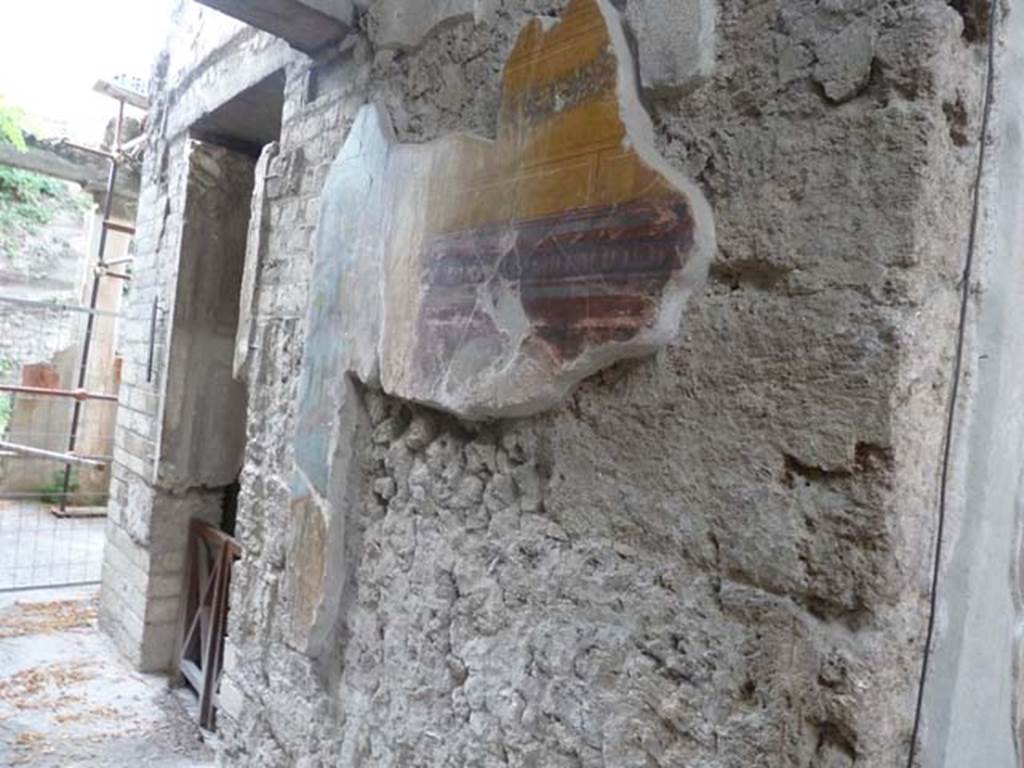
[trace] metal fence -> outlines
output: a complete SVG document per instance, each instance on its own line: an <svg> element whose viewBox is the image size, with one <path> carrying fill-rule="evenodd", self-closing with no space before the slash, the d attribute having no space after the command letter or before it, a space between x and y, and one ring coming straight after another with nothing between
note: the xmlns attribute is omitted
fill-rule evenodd
<svg viewBox="0 0 1024 768"><path fill-rule="evenodd" d="M100 573L120 372L116 351L117 314L72 305L0 295L0 591L98 581ZM82 362L86 336L90 337L88 359Z"/></svg>

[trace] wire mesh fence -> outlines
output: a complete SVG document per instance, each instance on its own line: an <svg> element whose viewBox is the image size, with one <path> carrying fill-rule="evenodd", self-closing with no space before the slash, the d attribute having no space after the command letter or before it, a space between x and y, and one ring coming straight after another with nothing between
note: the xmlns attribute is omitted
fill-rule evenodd
<svg viewBox="0 0 1024 768"><path fill-rule="evenodd" d="M0 591L7 591L95 582L99 581L103 554L105 520L101 518L58 518L53 515L48 505L32 499L18 500L0 500L0 581Z"/></svg>
<svg viewBox="0 0 1024 768"><path fill-rule="evenodd" d="M116 350L117 315L66 304L0 296L0 591L99 580L101 566L105 509L107 501L120 372ZM87 358L82 355L89 337Z"/></svg>

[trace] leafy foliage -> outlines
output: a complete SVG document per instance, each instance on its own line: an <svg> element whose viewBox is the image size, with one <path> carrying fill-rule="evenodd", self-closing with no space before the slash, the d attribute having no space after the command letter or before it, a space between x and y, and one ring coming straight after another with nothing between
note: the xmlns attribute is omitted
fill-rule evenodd
<svg viewBox="0 0 1024 768"><path fill-rule="evenodd" d="M10 419L13 406L12 402L13 400L12 396L8 394L0 394L0 440L5 435ZM0 354L0 381L10 372L13 367L12 362L4 356Z"/></svg>
<svg viewBox="0 0 1024 768"><path fill-rule="evenodd" d="M12 402L12 397L8 394L0 394L0 439L2 439L9 423L13 407Z"/></svg>
<svg viewBox="0 0 1024 768"><path fill-rule="evenodd" d="M53 471L50 481L39 488L40 499L45 503L59 503L63 495L63 487L64 469ZM68 492L71 493L77 492L80 488L80 483L79 472L77 468L73 468L69 478Z"/></svg>
<svg viewBox="0 0 1024 768"><path fill-rule="evenodd" d="M24 115L22 111L12 106L5 104L2 96L0 96L0 143L6 143L12 145L20 151L26 151L27 147L24 138L22 127L24 119Z"/></svg>
<svg viewBox="0 0 1024 768"><path fill-rule="evenodd" d="M83 197L75 194L69 185L46 176L5 166L0 166L0 256L11 256L15 247L52 220L55 214L62 209L83 210L88 206ZM27 149L23 128L25 116L20 110L4 103L0 96L0 144L8 144L23 152Z"/></svg>
<svg viewBox="0 0 1024 768"><path fill-rule="evenodd" d="M10 256L14 248L51 221L57 212L63 209L83 209L85 203L64 183L42 175L0 165L0 256L4 253Z"/></svg>
<svg viewBox="0 0 1024 768"><path fill-rule="evenodd" d="M53 212L51 202L67 197L68 189L62 182L39 174L5 166L0 166L0 204L7 204L12 206L17 214L27 222L31 223L44 224L48 222Z"/></svg>

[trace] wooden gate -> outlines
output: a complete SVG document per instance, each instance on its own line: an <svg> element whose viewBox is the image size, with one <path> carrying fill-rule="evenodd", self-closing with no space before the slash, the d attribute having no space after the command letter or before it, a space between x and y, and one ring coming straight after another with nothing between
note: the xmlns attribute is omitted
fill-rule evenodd
<svg viewBox="0 0 1024 768"><path fill-rule="evenodd" d="M180 652L178 658L178 670L181 676L195 691L199 698L199 722L202 727L212 730L215 726L215 714L227 626L228 598L233 561L240 557L240 547L234 538L202 521L191 520L189 533L184 596L179 626Z"/></svg>

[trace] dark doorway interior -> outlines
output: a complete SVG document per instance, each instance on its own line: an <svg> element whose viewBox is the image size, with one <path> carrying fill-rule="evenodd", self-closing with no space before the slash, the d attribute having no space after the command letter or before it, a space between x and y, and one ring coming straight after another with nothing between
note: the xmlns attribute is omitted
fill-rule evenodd
<svg viewBox="0 0 1024 768"><path fill-rule="evenodd" d="M191 135L196 140L241 152L255 158L266 144L278 140L280 136L285 80L283 71L279 71L241 93L192 125Z"/></svg>

